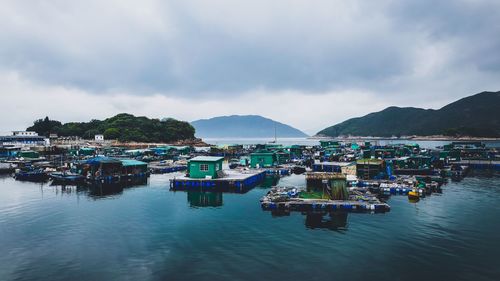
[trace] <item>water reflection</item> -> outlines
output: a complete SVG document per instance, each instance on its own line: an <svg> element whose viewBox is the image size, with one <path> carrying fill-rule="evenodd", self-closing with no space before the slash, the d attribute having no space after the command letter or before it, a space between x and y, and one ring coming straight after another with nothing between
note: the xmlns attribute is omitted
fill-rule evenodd
<svg viewBox="0 0 500 281"><path fill-rule="evenodd" d="M348 212L330 212L326 213L310 212L301 212L305 217L305 227L308 229L326 229L336 231L340 231L347 230L347 222ZM279 217L290 216L291 212L288 210L272 210L271 213L273 217Z"/></svg>
<svg viewBox="0 0 500 281"><path fill-rule="evenodd" d="M222 192L204 192L192 191L188 191L187 194L187 200L191 207L219 207L223 205L223 196Z"/></svg>
<svg viewBox="0 0 500 281"><path fill-rule="evenodd" d="M269 188L277 185L280 179L280 176L268 175L267 174L263 181L259 186L259 187L264 188Z"/></svg>
<svg viewBox="0 0 500 281"><path fill-rule="evenodd" d="M341 230L347 230L347 221L348 213L344 212L332 212L327 214L317 213L306 213L305 226L309 229L327 229L336 231Z"/></svg>
<svg viewBox="0 0 500 281"><path fill-rule="evenodd" d="M55 188L56 195L61 191L61 194L85 194L92 199L96 199L107 198L121 195L125 189L148 186L148 178L141 178L139 179L135 179L127 182L111 184L107 184L103 183L88 185L64 185L52 183L51 182L50 186Z"/></svg>

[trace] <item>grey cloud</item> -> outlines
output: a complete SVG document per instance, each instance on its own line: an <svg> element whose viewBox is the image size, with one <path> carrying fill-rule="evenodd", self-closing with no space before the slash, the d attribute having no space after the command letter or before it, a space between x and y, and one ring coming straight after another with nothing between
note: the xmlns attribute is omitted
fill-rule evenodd
<svg viewBox="0 0 500 281"><path fill-rule="evenodd" d="M1 14L0 40L8 43L0 45L0 68L17 71L28 79L41 83L72 86L94 92L104 93L118 89L132 94L165 93L171 95L196 96L202 94L232 95L253 90L257 88L271 91L292 90L310 93L341 89L368 89L378 93L399 92L426 83L426 92L440 81L434 77L413 78L415 54L421 46L442 43L449 45L455 52L443 68L445 73L459 80L467 75L467 69L496 73L500 72L500 28L498 22L498 4L493 1L383 1L378 5L360 2L352 9L341 2L319 1L317 11L325 10L321 15L305 12L285 19L286 9L256 1L259 8L240 11L235 5L234 12L246 17L229 20L221 19L202 13L237 3L218 1L217 5L205 5L197 10L182 1L167 4L153 3L155 16L138 16L132 12L127 19L113 15L114 7L103 7L100 1L87 3L96 9L95 19L90 16L80 16L73 8L59 2L52 7L30 7L11 0ZM333 10L337 7L348 14L346 19ZM137 21L153 19L151 24L138 26ZM65 19L63 13L68 13L76 18ZM471 81L470 88L480 87ZM443 88L438 84L434 90ZM264 20L261 13L268 15Z"/></svg>

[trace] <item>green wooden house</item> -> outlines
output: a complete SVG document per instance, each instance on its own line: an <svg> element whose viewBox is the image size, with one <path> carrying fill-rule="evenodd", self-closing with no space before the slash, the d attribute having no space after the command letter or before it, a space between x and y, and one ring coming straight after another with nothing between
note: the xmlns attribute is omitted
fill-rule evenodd
<svg viewBox="0 0 500 281"><path fill-rule="evenodd" d="M93 148L87 147L83 147L79 149L77 153L80 156L91 156L95 154L95 149Z"/></svg>
<svg viewBox="0 0 500 281"><path fill-rule="evenodd" d="M125 175L136 174L143 173L147 173L147 163L144 162L131 159L119 159L122 163L122 174Z"/></svg>
<svg viewBox="0 0 500 281"><path fill-rule="evenodd" d="M188 167L189 178L205 178L209 177L214 178L218 178L218 172L222 170L223 157L203 156L198 156L189 160Z"/></svg>
<svg viewBox="0 0 500 281"><path fill-rule="evenodd" d="M338 141L328 140L320 140L320 145L322 148L331 147L339 147L340 145Z"/></svg>
<svg viewBox="0 0 500 281"><path fill-rule="evenodd" d="M290 153L284 150L277 150L279 151L275 151L276 156L277 160L277 164L280 165L284 164L289 162L291 158Z"/></svg>
<svg viewBox="0 0 500 281"><path fill-rule="evenodd" d="M379 176L380 174L385 172L385 161L380 159L361 159L356 161L356 173L358 177L359 178L367 180L369 179L373 179Z"/></svg>
<svg viewBox="0 0 500 281"><path fill-rule="evenodd" d="M297 145L292 145L288 146L285 146L284 149L288 152L289 152L291 158L298 158L302 157L302 153L303 149L301 146Z"/></svg>
<svg viewBox="0 0 500 281"><path fill-rule="evenodd" d="M27 159L36 159L40 157L39 153L38 152L29 150L30 151L19 151L17 155L19 157L21 157Z"/></svg>
<svg viewBox="0 0 500 281"><path fill-rule="evenodd" d="M277 165L278 161L278 160L277 156L275 152L267 151L259 151L250 154L250 163L252 168L257 168L257 165L259 168L268 167L272 167Z"/></svg>

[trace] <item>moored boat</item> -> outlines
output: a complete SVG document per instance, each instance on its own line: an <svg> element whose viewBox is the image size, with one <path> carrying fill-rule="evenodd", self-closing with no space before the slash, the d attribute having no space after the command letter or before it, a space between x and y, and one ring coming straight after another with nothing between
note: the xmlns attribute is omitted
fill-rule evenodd
<svg viewBox="0 0 500 281"><path fill-rule="evenodd" d="M49 175L49 176L53 183L68 184L72 184L79 183L83 182L85 178L83 175L67 172L54 172Z"/></svg>
<svg viewBox="0 0 500 281"><path fill-rule="evenodd" d="M306 172L306 167L303 166L299 166L297 165L293 167L292 170L293 173L298 175L301 174L302 174Z"/></svg>
<svg viewBox="0 0 500 281"><path fill-rule="evenodd" d="M47 173L43 170L41 169L37 169L35 170L29 170L25 171L21 170L16 171L14 178L17 180L24 181L28 181L41 182L46 181L49 177Z"/></svg>
<svg viewBox="0 0 500 281"><path fill-rule="evenodd" d="M412 190L408 192L408 198L411 199L418 199L420 198L420 194L418 190Z"/></svg>
<svg viewBox="0 0 500 281"><path fill-rule="evenodd" d="M15 169L14 168L10 163L0 163L0 174L6 174L14 172Z"/></svg>

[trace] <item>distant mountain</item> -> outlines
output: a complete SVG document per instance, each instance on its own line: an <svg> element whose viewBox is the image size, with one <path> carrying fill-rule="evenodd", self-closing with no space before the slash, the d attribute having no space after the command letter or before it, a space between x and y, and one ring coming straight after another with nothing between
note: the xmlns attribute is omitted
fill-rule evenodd
<svg viewBox="0 0 500 281"><path fill-rule="evenodd" d="M353 118L320 131L317 135L321 135L334 137L339 136L368 136L383 137L416 135L421 136L438 135L484 137L500 137L500 91L498 92L484 92L458 100L437 110L416 108L410 107L405 108L395 107L389 107L381 111L369 114L363 117Z"/></svg>
<svg viewBox="0 0 500 281"><path fill-rule="evenodd" d="M246 115L242 116L238 115L233 115L231 116L223 116L199 120L191 122L191 125L195 128L197 137L204 138L267 138L274 137L275 131L278 138L283 137L307 137L307 135L301 131L290 126L258 115Z"/></svg>

